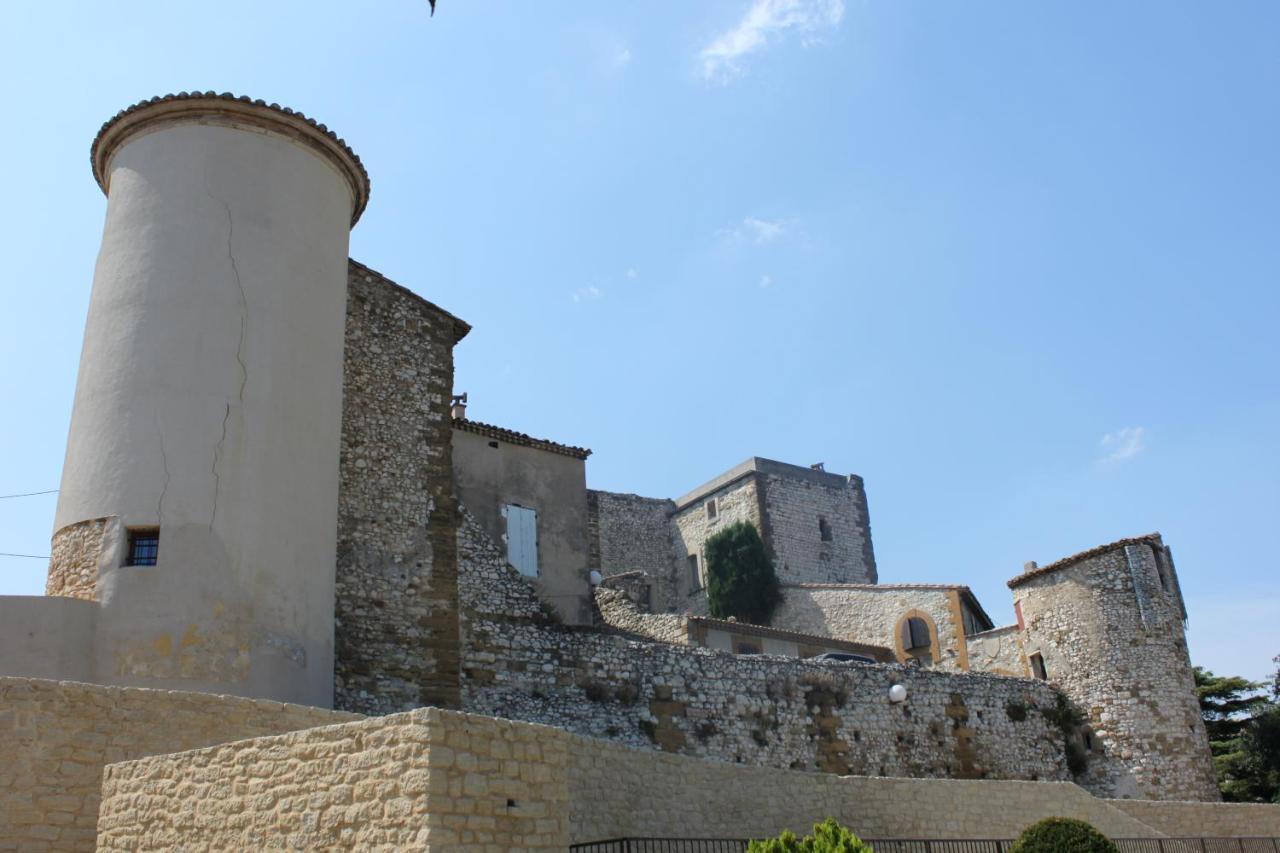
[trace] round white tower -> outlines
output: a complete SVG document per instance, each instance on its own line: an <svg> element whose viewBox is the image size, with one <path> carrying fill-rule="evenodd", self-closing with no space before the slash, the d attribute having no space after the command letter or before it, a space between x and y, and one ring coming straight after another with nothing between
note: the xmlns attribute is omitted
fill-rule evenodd
<svg viewBox="0 0 1280 853"><path fill-rule="evenodd" d="M349 231L369 198L369 179L352 149L323 126L278 105L209 92L169 96L139 103L107 121L91 148L92 169L108 198L106 225L95 272L56 518L48 592L99 600L95 680L111 683L215 691L328 706L332 702L334 579L344 325Z"/></svg>

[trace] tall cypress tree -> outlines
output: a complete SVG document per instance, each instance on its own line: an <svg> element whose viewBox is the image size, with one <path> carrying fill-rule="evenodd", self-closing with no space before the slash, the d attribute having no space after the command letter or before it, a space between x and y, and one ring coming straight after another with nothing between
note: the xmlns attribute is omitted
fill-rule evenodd
<svg viewBox="0 0 1280 853"><path fill-rule="evenodd" d="M708 538L705 544L708 601L711 615L717 618L734 618L751 624L766 625L782 596L771 558L756 528L748 522L736 522Z"/></svg>

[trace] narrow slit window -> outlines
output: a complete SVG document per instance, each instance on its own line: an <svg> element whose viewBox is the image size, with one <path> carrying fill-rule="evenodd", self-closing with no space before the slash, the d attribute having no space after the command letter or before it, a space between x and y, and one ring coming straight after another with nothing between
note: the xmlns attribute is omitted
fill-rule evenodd
<svg viewBox="0 0 1280 853"><path fill-rule="evenodd" d="M717 500L713 498L706 503L706 515L709 520L715 520L718 516Z"/></svg>
<svg viewBox="0 0 1280 853"><path fill-rule="evenodd" d="M690 554L687 558L688 573L690 588L694 592L702 589L702 582L699 569L699 562L697 554Z"/></svg>
<svg viewBox="0 0 1280 853"><path fill-rule="evenodd" d="M832 528L828 521L825 518L819 517L819 529L821 541L826 542L832 541Z"/></svg>
<svg viewBox="0 0 1280 853"><path fill-rule="evenodd" d="M1042 655L1038 653L1030 655L1029 660L1034 676L1038 679L1048 681L1047 670Z"/></svg>
<svg viewBox="0 0 1280 853"><path fill-rule="evenodd" d="M125 566L153 566L157 565L159 533L159 529L138 529L129 531L128 542L128 551Z"/></svg>

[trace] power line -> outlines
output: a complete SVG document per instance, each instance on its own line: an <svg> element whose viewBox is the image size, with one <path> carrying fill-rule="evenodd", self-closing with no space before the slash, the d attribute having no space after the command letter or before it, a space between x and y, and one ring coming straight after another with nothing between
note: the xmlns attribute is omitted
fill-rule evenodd
<svg viewBox="0 0 1280 853"><path fill-rule="evenodd" d="M23 497L43 495L57 493L59 489L52 489L54 490L39 491L35 492L6 495L0 495L0 499L20 498Z"/></svg>
<svg viewBox="0 0 1280 853"><path fill-rule="evenodd" d="M40 556L42 555L35 555L23 554L0 552L0 557L32 558L35 559L49 559L48 555Z"/></svg>

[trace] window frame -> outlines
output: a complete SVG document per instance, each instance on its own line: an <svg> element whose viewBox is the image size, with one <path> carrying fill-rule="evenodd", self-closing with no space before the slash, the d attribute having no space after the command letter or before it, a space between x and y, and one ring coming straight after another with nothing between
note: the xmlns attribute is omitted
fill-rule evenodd
<svg viewBox="0 0 1280 853"><path fill-rule="evenodd" d="M158 526L128 528L123 567L155 567L158 563L158 558L160 530ZM144 540L152 543L148 549L148 553L140 561L138 557L139 553L139 546Z"/></svg>

